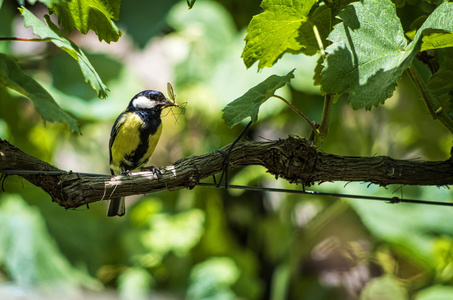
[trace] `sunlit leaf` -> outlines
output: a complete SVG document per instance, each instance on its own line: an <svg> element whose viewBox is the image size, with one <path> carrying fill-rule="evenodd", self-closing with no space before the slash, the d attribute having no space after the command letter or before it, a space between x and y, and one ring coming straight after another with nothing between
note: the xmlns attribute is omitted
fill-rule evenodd
<svg viewBox="0 0 453 300"><path fill-rule="evenodd" d="M292 1L286 0L263 0L261 7L265 10L261 14L254 16L247 29L246 45L242 54L242 57L247 68L251 67L256 61L259 61L258 69L271 66L285 53L303 53L308 55L312 55L319 51L318 43L313 30L315 24L321 36L321 40L325 40L330 28L330 11L326 6L316 9L311 15L310 12L317 0L296 0Z"/></svg>
<svg viewBox="0 0 453 300"><path fill-rule="evenodd" d="M87 34L89 30L93 30L97 35L100 41L104 40L108 43L113 41L116 42L122 34L113 21L119 19L121 0L73 0L53 5L50 11L56 13L59 23L67 33L71 33L76 27L82 34Z"/></svg>
<svg viewBox="0 0 453 300"><path fill-rule="evenodd" d="M453 47L453 32L446 31L440 30L432 30L429 29L425 30L424 35L422 39L422 42L421 51L436 49L444 48Z"/></svg>
<svg viewBox="0 0 453 300"><path fill-rule="evenodd" d="M420 51L423 33L429 33L428 29L438 29L446 31L453 31L453 3L445 3L439 6L428 18L417 32L412 41L408 46L400 22L396 15L395 7L390 0L377 1L371 0L365 0L350 5L338 15L343 22L335 26L329 37L333 44L326 49L328 53L322 73L322 86L324 91L328 93L348 93L351 106L355 109L364 108L369 109L382 103L392 95L398 80L406 68L410 66L416 54Z"/></svg>
<svg viewBox="0 0 453 300"><path fill-rule="evenodd" d="M209 259L195 266L192 270L190 277L190 285L187 294L187 299L195 300L198 299L237 299L237 298L230 286L235 283L239 276L239 270L235 263L232 259L225 257L218 257Z"/></svg>
<svg viewBox="0 0 453 300"><path fill-rule="evenodd" d="M450 286L440 285L442 284L436 284L438 285L433 285L425 288L418 291L417 292L414 298L416 300L443 300L452 299L453 297L453 288L450 284Z"/></svg>
<svg viewBox="0 0 453 300"><path fill-rule="evenodd" d="M54 241L48 233L45 222L38 210L29 206L25 202L20 196L8 194L2 197L0 203L0 264L2 269L6 270L13 281L22 286L58 289L60 292L72 290L78 286L83 286L92 288L100 286L99 282L86 274L70 265L66 258L62 255Z"/></svg>
<svg viewBox="0 0 453 300"><path fill-rule="evenodd" d="M25 1L26 2L32 5L33 5L37 2L38 2L42 3L48 7L51 7L52 5L60 3L64 1L69 1L67 0L26 0L28 1L22 0L18 0L20 1L16 1L21 5L25 5ZM0 1L0 7L2 2L3 1Z"/></svg>
<svg viewBox="0 0 453 300"><path fill-rule="evenodd" d="M145 269L138 267L131 267L121 274L119 278L119 293L123 299L146 299L151 289L151 285L154 281L150 273Z"/></svg>
<svg viewBox="0 0 453 300"><path fill-rule="evenodd" d="M260 106L267 100L274 95L275 91L286 85L295 76L293 75L294 69L285 76L272 75L265 80L249 90L242 96L229 103L223 110L223 118L226 124L231 128L240 123L244 118L250 117L253 122L257 121Z"/></svg>
<svg viewBox="0 0 453 300"><path fill-rule="evenodd" d="M192 249L199 240L203 232L204 215L201 210L193 209L176 215L162 214L154 215L150 220L150 230L143 235L143 243L151 250L160 254L165 254L170 251L173 251L177 254L181 255Z"/></svg>
<svg viewBox="0 0 453 300"><path fill-rule="evenodd" d="M329 37L333 44L326 49L328 54L325 63L325 67L322 72L322 88L327 93L350 93L349 99L351 106L355 109L363 108L370 109L374 105L382 104L393 92L397 80L405 69L411 63L408 59L402 67L401 65L407 55L403 52L407 44L400 22L396 15L395 6L388 0L378 1L366 0L362 2L355 2L339 13L339 17L343 22L335 26Z"/></svg>
<svg viewBox="0 0 453 300"><path fill-rule="evenodd" d="M389 300L402 300L409 299L408 294L402 282L393 276L388 275L386 276L371 279L365 286L361 293L360 298L362 300L380 300L384 299Z"/></svg>
<svg viewBox="0 0 453 300"><path fill-rule="evenodd" d="M37 82L29 75L23 71L17 63L9 56L0 53L0 86L4 86L12 89L21 94L32 101L38 113L42 116L43 120L53 122L66 122L72 131L80 132L76 120L71 117L63 111L48 92Z"/></svg>
<svg viewBox="0 0 453 300"><path fill-rule="evenodd" d="M42 22L28 10L23 7L19 9L24 17L25 27L33 27L33 33L39 36L43 39L49 39L58 47L70 54L78 62L86 82L88 82L97 93L99 98L107 98L107 87L106 87L86 56L81 49L68 38L56 25L52 23L49 16L45 14L46 25Z"/></svg>

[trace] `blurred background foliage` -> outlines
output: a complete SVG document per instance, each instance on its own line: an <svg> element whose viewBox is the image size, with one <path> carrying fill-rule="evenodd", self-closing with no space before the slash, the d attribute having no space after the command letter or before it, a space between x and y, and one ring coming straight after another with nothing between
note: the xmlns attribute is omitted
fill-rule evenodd
<svg viewBox="0 0 453 300"><path fill-rule="evenodd" d="M203 188L158 193L127 198L128 212L124 218L106 218L107 203L96 203L87 208L66 211L52 202L46 193L18 177L10 176L3 181L0 197L0 299L73 299L399 299L451 299L453 295L453 209L409 204L390 205L380 202ZM286 55L272 68L257 73L255 68L246 69L240 57L244 44L245 29L252 16L260 12L260 0L197 1L193 9L188 11L186 1L158 1L140 0L121 2L119 26L125 35L116 43L100 43L94 34L82 35L75 31L69 37L84 50L110 91L108 100L100 100L84 80L76 63L66 54L48 43L0 42L0 50L17 58L22 68L35 77L53 96L62 108L78 120L83 135L72 134L64 124L43 123L30 101L0 86L0 136L29 154L67 170L108 174L108 139L113 121L137 92L146 89L166 90L167 81L173 83L178 103L186 103L184 114L176 108L163 118L164 132L150 163L164 167L181 158L213 151L233 141L243 128L228 129L220 116L223 107L272 74L283 75L296 67L291 86L277 91L312 120L320 121L323 99L312 79L318 56ZM339 101L333 107L329 133L320 150L341 155L386 155L403 159L443 160L449 157L451 134L439 123L431 119L408 78L403 76L394 95L384 105L369 111L353 111L347 103ZM260 140L284 138L291 134L308 136L311 128L280 100L274 99L262 105L259 120L248 132L247 139ZM312 189L320 191L451 201L451 192L447 188L390 186L385 189L373 185L343 182L319 184ZM271 177L262 167L252 166L231 172L231 184L292 188L301 188ZM15 1L5 0L0 9L0 36L31 37L31 31L25 29ZM405 31L418 16L431 12L434 7L427 1L396 1ZM47 11L44 6L38 4L26 7L39 16Z"/></svg>

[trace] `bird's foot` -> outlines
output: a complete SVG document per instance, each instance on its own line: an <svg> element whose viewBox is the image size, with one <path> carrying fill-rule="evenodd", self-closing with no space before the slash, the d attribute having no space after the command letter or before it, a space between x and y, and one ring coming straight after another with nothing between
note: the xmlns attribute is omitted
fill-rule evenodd
<svg viewBox="0 0 453 300"><path fill-rule="evenodd" d="M129 177L130 176L132 172L129 170L123 170L122 172L121 170L121 175L123 175Z"/></svg>
<svg viewBox="0 0 453 300"><path fill-rule="evenodd" d="M162 172L159 168L152 166L148 166L150 167L145 167L141 168L141 171L149 171L153 173L153 175L157 176L159 180L161 178L162 178L163 173Z"/></svg>

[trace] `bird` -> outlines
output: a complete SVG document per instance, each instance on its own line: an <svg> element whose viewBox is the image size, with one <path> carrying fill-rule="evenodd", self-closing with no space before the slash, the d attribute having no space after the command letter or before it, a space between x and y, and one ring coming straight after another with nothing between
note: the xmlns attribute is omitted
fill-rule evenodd
<svg viewBox="0 0 453 300"><path fill-rule="evenodd" d="M133 97L130 101L126 109L117 118L112 127L109 144L110 166L111 175L127 174L139 170L147 164L156 147L162 132L162 128L161 113L164 108L171 107L180 107L176 102L168 100L161 92L154 90L144 90ZM107 214L109 217L125 215L125 198L111 198Z"/></svg>

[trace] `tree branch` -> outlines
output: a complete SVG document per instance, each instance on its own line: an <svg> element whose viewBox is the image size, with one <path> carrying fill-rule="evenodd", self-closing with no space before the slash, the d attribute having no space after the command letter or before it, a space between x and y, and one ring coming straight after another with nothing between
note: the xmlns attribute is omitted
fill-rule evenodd
<svg viewBox="0 0 453 300"><path fill-rule="evenodd" d="M398 160L386 156L366 157L340 156L319 152L306 139L290 135L287 139L260 142L248 141L238 143L231 152L230 160L230 168L238 168L250 165L260 165L266 168L269 173L293 183L300 183L305 186L328 181L356 181L369 182L383 186L391 184L440 186L453 184L453 162L451 158L444 161L432 161ZM39 171L43 173L25 172L20 176L46 191L56 203L66 208L74 208L98 201L118 197L149 193L164 190L176 190L184 188L193 188L199 181L222 171L224 156L217 151L198 156L184 158L167 167L161 169L163 175L158 177L151 172L143 172L133 173L129 176L120 175L116 176L66 172L27 154L0 138L0 173L7 174L6 170L14 170ZM224 153L228 152L230 145L220 149Z"/></svg>

